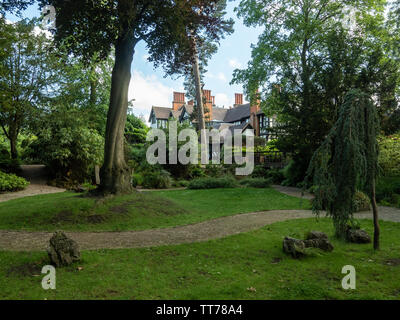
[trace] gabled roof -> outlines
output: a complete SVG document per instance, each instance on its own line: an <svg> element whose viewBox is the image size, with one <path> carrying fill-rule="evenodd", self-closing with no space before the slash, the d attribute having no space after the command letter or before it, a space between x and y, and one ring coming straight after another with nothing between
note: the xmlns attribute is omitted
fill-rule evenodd
<svg viewBox="0 0 400 320"><path fill-rule="evenodd" d="M168 120L172 109L171 108L159 107L153 106L152 109L150 116L149 122L151 122L151 118L153 113L157 119Z"/></svg>
<svg viewBox="0 0 400 320"><path fill-rule="evenodd" d="M250 103L242 105L240 105L232 109L228 109L226 115L224 119L224 122L229 122L227 123L239 121L243 119L251 117L250 116Z"/></svg>

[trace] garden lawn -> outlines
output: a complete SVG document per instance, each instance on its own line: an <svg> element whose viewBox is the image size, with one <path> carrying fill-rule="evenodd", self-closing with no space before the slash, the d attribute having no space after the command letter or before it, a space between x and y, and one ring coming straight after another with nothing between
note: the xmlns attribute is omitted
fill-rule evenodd
<svg viewBox="0 0 400 320"><path fill-rule="evenodd" d="M68 231L108 231L141 230L155 228L163 228L196 223L210 219L242 213L280 209L309 209L311 202L282 194L270 188L264 189L238 188L236 189L189 190L137 193L105 199L90 198L70 192L22 198L0 203L0 229L12 230L45 231L63 230Z"/></svg>
<svg viewBox="0 0 400 320"><path fill-rule="evenodd" d="M305 258L299 261L285 255L282 251L282 241L285 235L301 238L306 231L317 230L326 231L330 237L334 234L331 220L324 218L318 221L314 219L308 219L282 222L270 225L259 230L209 242L139 249L84 251L82 255L82 261L69 267L57 269L57 289L45 291L41 287L41 267L48 263L45 252L20 253L12 252L0 252L0 299L400 299L400 224L388 222L381 222L382 232L382 251L374 252L371 244L355 245L331 239L335 247L333 252ZM341 281L344 276L341 272L344 265L354 265L357 273L357 290L342 290ZM372 234L372 221L362 220L360 225Z"/></svg>

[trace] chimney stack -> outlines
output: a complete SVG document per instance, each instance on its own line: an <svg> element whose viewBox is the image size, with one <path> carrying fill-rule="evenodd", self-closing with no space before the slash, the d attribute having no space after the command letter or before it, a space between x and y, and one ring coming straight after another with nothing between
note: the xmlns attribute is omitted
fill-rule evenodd
<svg viewBox="0 0 400 320"><path fill-rule="evenodd" d="M194 106L194 100L193 99L189 101L188 100L188 105Z"/></svg>
<svg viewBox="0 0 400 320"><path fill-rule="evenodd" d="M215 96L210 97L212 98L212 105L215 106Z"/></svg>
<svg viewBox="0 0 400 320"><path fill-rule="evenodd" d="M208 112L205 112L205 115L206 121L211 121L212 119L213 105L213 101L211 93L211 90L203 90L203 94L205 99L205 106L204 104L205 109L208 109Z"/></svg>
<svg viewBox="0 0 400 320"><path fill-rule="evenodd" d="M179 108L185 104L185 93L175 92L173 94L173 100L172 107L174 111L178 110Z"/></svg>
<svg viewBox="0 0 400 320"><path fill-rule="evenodd" d="M242 105L243 103L243 94L241 94L235 93L235 107L239 105Z"/></svg>

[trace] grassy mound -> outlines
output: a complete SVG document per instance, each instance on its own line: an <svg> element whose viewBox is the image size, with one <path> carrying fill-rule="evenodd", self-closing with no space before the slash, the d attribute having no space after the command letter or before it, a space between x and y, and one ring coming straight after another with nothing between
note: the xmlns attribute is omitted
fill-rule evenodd
<svg viewBox="0 0 400 320"><path fill-rule="evenodd" d="M53 231L59 229L69 231L107 231L140 230L155 228L162 228L195 223L219 217L241 213L279 209L294 209L309 208L309 202L284 195L272 189L253 189L248 188L244 189L183 190L140 193L136 192L129 195L114 197L107 199L96 199L69 192L23 198L0 203L0 229L38 231Z"/></svg>
<svg viewBox="0 0 400 320"><path fill-rule="evenodd" d="M334 231L330 219L305 219L277 223L253 232L233 236L223 239L200 243L137 249L84 251L81 262L70 267L57 269L57 290L43 290L40 285L43 275L39 274L42 266L47 263L46 252L28 253L0 252L0 299L181 299L400 299L400 237L400 224L386 222L382 222L382 250L374 252L370 244L358 245L338 241L332 238ZM287 256L282 252L282 240L285 235L300 238L306 231L319 230L327 233L335 247L333 252L297 260ZM354 265L357 273L357 289L346 291L342 289L341 283L344 276L341 272L344 265ZM371 234L372 230L372 221L362 220L360 226Z"/></svg>

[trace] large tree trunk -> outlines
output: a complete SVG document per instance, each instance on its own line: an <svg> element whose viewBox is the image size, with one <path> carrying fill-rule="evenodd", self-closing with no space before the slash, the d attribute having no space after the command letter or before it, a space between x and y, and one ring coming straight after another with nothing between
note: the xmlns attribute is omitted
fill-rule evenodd
<svg viewBox="0 0 400 320"><path fill-rule="evenodd" d="M198 129L201 130L205 129L204 111L203 98L203 94L201 84L201 80L199 64L198 58L197 45L195 40L194 37L192 37L195 50L194 49L193 66L193 71L195 83L196 93L197 113Z"/></svg>
<svg viewBox="0 0 400 320"><path fill-rule="evenodd" d="M120 37L116 46L115 63L112 74L112 80L110 102L107 119L105 142L104 164L101 170L101 183L100 188L101 192L115 194L126 193L132 191L131 178L131 169L126 165L124 150L124 131L126 122L128 106L128 91L131 78L131 67L134 53L135 41L133 36L130 32Z"/></svg>
<svg viewBox="0 0 400 320"><path fill-rule="evenodd" d="M18 159L17 141L18 137L18 129L15 127L17 126L11 125L9 131L10 150L11 159L14 160Z"/></svg>
<svg viewBox="0 0 400 320"><path fill-rule="evenodd" d="M380 238L379 240L380 234L380 228L379 223L378 210L376 202L376 195L375 178L372 182L372 198L371 200L373 212L374 228L374 248L375 250L379 250L380 248Z"/></svg>

